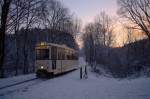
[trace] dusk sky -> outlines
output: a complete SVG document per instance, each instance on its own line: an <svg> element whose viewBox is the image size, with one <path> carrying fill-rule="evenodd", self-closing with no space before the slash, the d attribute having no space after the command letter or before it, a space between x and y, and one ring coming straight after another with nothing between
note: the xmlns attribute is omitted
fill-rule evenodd
<svg viewBox="0 0 150 99"><path fill-rule="evenodd" d="M117 7L117 0L60 0L64 5L65 7L69 8L72 13L74 13L76 17L80 18L82 22L82 29L83 29L86 23L92 22L94 21L94 17L104 11L110 16L113 17L117 15L116 13L118 8ZM118 36L117 39L118 42L120 42L122 38L121 36ZM81 41L79 44L80 45L82 45Z"/></svg>
<svg viewBox="0 0 150 99"><path fill-rule="evenodd" d="M116 15L117 7L117 0L59 0L62 1L65 6L69 8L72 13L75 13L76 16L80 18L81 18L83 25L86 23L91 22L96 15L103 11L104 11L108 14L112 16Z"/></svg>

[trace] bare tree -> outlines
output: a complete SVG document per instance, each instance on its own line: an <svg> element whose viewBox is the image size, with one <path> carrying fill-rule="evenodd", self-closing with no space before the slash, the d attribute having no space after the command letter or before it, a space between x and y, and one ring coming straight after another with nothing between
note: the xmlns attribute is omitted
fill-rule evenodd
<svg viewBox="0 0 150 99"><path fill-rule="evenodd" d="M51 40L52 38L51 42L54 42L55 38L54 38L53 34L55 31L55 30L59 31L57 30L61 31L70 32L71 29L73 25L72 15L69 12L68 8L65 8L61 2L56 0L51 0L49 1L45 1L47 2L43 3L42 10L44 11L42 15L41 13L41 18L43 21L43 25L44 23L45 28L49 29L49 30L51 34L51 35L47 36L49 37L51 36Z"/></svg>
<svg viewBox="0 0 150 99"><path fill-rule="evenodd" d="M150 37L150 27L149 29L150 23L150 1L148 0L118 0L118 4L120 7L119 11L118 12L118 13L132 22L133 24L132 28L136 29L140 29L141 30L146 34L149 39Z"/></svg>
<svg viewBox="0 0 150 99"><path fill-rule="evenodd" d="M88 24L85 28L85 34L83 35L84 47L85 54L86 58L86 61L90 63L91 67L93 67L94 59L94 47L95 49L94 42L94 37L93 32L94 34L94 29L93 24Z"/></svg>
<svg viewBox="0 0 150 99"><path fill-rule="evenodd" d="M85 51L86 57L89 62L95 71L97 65L95 64L99 63L100 64L109 63L110 49L108 48L112 46L114 41L113 30L113 25L111 20L107 14L104 13L106 12L103 12L101 13L95 17L95 21L94 22L89 24L85 27L84 42Z"/></svg>
<svg viewBox="0 0 150 99"><path fill-rule="evenodd" d="M126 44L129 44L133 42L133 37L132 32L133 34L133 29L127 26L128 27L125 27L127 31L127 37ZM127 67L130 66L130 60L131 56L130 58L131 54L130 51L132 50L131 46L128 46L126 50L126 57L127 63Z"/></svg>
<svg viewBox="0 0 150 99"><path fill-rule="evenodd" d="M16 73L15 73L17 76L18 72L18 68L19 64L18 64L20 61L19 55L20 53L19 54L20 45L19 47L20 41L20 37L19 39L20 34L19 32L21 28L25 28L26 32L24 34L24 49L23 47L24 51L24 65L28 64L27 63L27 48L28 50L27 45L27 41L29 41L28 36L28 29L32 27L35 27L38 22L38 16L39 10L41 6L42 2L44 2L44 0L43 1L39 0L12 0L11 7L10 5L10 10L8 16L7 24L8 28L7 29L7 33L12 34L14 34L15 38L16 52L16 60L15 69ZM25 66L24 67L25 69Z"/></svg>
<svg viewBox="0 0 150 99"><path fill-rule="evenodd" d="M28 56L29 52L28 52L30 45L30 41L28 33L29 35L29 31L28 31L29 29L34 27L34 24L35 26L38 20L38 18L37 14L39 10L39 7L41 7L41 3L45 1L37 0L27 0L26 3L26 10L25 8L26 15L24 16L25 20L24 18L24 23L25 27L23 28L25 28L24 35L24 44L23 49L24 49L23 53L24 57L24 62L22 63L24 63L23 67L24 65L23 69L24 67L23 72L24 74L28 73L29 65L29 60L28 62L29 58L28 60L29 57Z"/></svg>
<svg viewBox="0 0 150 99"><path fill-rule="evenodd" d="M19 74L18 73L19 53L19 41L20 43L19 39L19 35L18 33L21 27L21 26L24 22L24 17L26 14L25 9L26 9L25 5L27 4L23 1L17 0L13 0L11 4L9 13L7 22L8 30L7 28L7 33L12 34L10 33L14 34L15 38L15 46L16 50L15 54L16 52L16 56L15 59L16 57L15 68L15 75Z"/></svg>
<svg viewBox="0 0 150 99"><path fill-rule="evenodd" d="M78 36L78 35L81 31L81 25L82 23L80 19L78 18L74 18L76 19L72 19L72 26L71 24L69 30L70 28L70 32L73 36L75 40Z"/></svg>
<svg viewBox="0 0 150 99"><path fill-rule="evenodd" d="M112 26L114 26L112 21L110 17L104 12L101 12L100 14L95 17L95 25L99 25L95 27L97 27L97 29L95 29L99 31L96 31L101 37L102 41L102 44L105 46L111 46L113 42L112 36L114 35L112 35L114 27Z"/></svg>

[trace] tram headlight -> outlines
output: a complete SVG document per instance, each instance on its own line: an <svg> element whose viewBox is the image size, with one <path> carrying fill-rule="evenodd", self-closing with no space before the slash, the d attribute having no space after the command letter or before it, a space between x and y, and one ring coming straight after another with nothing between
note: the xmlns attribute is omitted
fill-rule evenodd
<svg viewBox="0 0 150 99"><path fill-rule="evenodd" d="M44 69L44 66L39 67L42 69Z"/></svg>

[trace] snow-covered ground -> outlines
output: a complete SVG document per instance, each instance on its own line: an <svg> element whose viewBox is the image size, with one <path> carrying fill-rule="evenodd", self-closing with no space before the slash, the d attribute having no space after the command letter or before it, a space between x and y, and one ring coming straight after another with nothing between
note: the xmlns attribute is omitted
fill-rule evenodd
<svg viewBox="0 0 150 99"><path fill-rule="evenodd" d="M23 86L25 85L23 85L19 87L20 89L16 91L17 90L15 90L10 93L6 93L0 94L0 95L0 99L150 99L150 79L148 78L141 78L130 80L119 80L111 78L107 78L102 76L97 77L96 74L92 73L89 70L88 73L88 79L80 79L79 70L75 70L77 71L74 71L65 75L60 76L55 78L39 82L40 83L33 83L32 81L32 85L24 87ZM1 93L2 90L0 90L0 93ZM79 60L82 61L83 63L83 60Z"/></svg>
<svg viewBox="0 0 150 99"><path fill-rule="evenodd" d="M28 80L36 78L35 74L29 74L27 75L23 75L10 78L8 78L0 79L0 88L14 84Z"/></svg>

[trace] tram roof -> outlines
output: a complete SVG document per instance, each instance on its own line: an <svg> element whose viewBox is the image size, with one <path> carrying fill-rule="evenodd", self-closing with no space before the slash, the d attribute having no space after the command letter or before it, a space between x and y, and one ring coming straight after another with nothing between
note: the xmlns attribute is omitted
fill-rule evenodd
<svg viewBox="0 0 150 99"><path fill-rule="evenodd" d="M75 49L69 47L63 44L62 45L53 43L51 43L42 42L38 44L37 43L36 47L45 46L53 46L61 48L67 49L75 51Z"/></svg>

